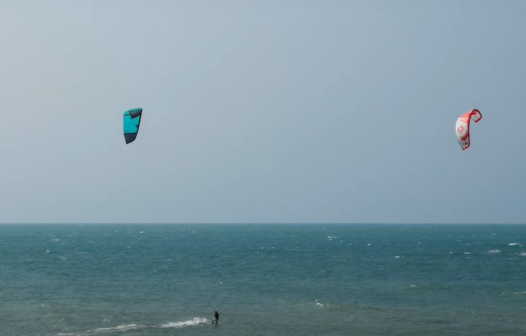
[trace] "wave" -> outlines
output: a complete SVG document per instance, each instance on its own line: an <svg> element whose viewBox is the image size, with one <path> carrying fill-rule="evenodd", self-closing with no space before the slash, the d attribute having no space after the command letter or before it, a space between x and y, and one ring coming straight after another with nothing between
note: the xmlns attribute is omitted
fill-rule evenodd
<svg viewBox="0 0 526 336"><path fill-rule="evenodd" d="M315 300L316 306L321 307L339 308L344 308L345 305L336 304L328 303L323 303L318 300Z"/></svg>

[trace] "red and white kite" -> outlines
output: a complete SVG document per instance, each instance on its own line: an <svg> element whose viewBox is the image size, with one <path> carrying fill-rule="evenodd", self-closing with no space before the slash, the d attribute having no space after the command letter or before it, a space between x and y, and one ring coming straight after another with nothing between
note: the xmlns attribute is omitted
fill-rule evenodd
<svg viewBox="0 0 526 336"><path fill-rule="evenodd" d="M470 133L469 135L470 121L472 118L475 123L478 123L482 118L480 111L476 109L472 109L459 117L456 123L456 131L457 139L463 151L464 150L470 147L470 142Z"/></svg>

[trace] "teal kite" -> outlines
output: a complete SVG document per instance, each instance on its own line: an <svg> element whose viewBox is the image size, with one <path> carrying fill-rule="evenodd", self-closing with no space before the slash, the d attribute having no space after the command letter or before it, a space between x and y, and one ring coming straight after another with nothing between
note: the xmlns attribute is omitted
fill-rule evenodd
<svg viewBox="0 0 526 336"><path fill-rule="evenodd" d="M124 112L123 119L123 130L126 144L133 142L137 137L139 131L140 123L142 116L142 108L132 109Z"/></svg>

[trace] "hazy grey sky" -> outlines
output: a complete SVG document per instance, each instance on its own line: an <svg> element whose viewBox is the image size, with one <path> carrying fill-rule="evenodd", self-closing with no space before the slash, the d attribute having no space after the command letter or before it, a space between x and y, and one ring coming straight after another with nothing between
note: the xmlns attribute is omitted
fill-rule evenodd
<svg viewBox="0 0 526 336"><path fill-rule="evenodd" d="M158 0L36 1L3 1L0 6L1 173L0 178L0 222L221 222L478 223L526 223L526 158L525 67L526 0L447 0L427 1L381 0L179 1ZM473 107L480 109L484 119L471 128L472 147L462 152L455 136L455 119ZM144 107L140 133L136 142L125 146L122 130L122 114L126 109Z"/></svg>

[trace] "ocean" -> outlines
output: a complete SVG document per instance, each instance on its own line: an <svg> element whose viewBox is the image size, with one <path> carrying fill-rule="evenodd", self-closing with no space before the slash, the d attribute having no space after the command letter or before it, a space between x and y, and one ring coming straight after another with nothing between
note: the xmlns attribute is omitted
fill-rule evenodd
<svg viewBox="0 0 526 336"><path fill-rule="evenodd" d="M434 335L526 335L526 225L335 225L310 224L182 225L127 224L16 225L0 225L0 336L112 336L211 335L224 336L389 335L417 336ZM211 324L213 308L220 313L219 325Z"/></svg>

